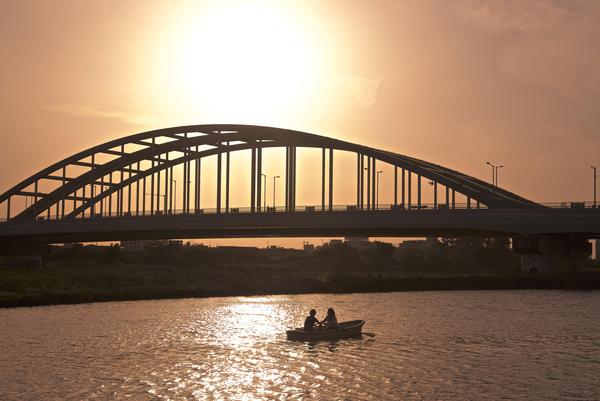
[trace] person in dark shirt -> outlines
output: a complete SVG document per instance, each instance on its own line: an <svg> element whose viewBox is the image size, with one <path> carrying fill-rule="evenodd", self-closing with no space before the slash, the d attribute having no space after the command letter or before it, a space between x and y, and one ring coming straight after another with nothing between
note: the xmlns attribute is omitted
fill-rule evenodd
<svg viewBox="0 0 600 401"><path fill-rule="evenodd" d="M315 309L311 309L309 313L309 316L306 317L304 324L304 330L307 331L312 331L315 325L317 324L321 324L317 318L316 317L316 311Z"/></svg>

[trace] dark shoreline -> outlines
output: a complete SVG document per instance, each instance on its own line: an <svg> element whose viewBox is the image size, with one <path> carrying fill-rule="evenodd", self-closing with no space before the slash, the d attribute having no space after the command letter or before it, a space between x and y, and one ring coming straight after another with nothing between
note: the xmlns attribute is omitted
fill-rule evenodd
<svg viewBox="0 0 600 401"><path fill-rule="evenodd" d="M295 285L290 288L281 287L273 288L251 288L247 289L233 288L226 290L208 290L200 288L190 289L171 288L149 289L122 289L115 291L99 291L80 293L75 292L29 295L0 299L0 308L28 307L39 306L82 304L98 302L149 300L218 297L324 293L336 294L349 293L397 292L410 291L518 290L574 290L579 291L600 290L600 273L582 273L563 275L532 275L489 277L481 276L434 278L358 278L350 276L341 276L322 282L313 281L303 289Z"/></svg>

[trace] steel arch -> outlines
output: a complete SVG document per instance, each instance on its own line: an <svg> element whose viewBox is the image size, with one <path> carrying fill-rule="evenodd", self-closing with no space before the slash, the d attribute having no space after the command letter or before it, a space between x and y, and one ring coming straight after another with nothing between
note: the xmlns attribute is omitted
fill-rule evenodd
<svg viewBox="0 0 600 401"><path fill-rule="evenodd" d="M146 177L150 177L167 169L199 158L241 150L274 147L284 147L288 148L307 147L353 152L364 157L383 162L438 183L490 208L508 208L541 207L540 205L478 179L448 168L404 155L313 134L279 128L247 125L216 124L183 126L153 130L110 141L75 154L38 172L0 195L0 204L6 202L9 212L11 197L30 196L36 200L15 216L14 219L33 219L45 212L62 204L62 217L71 217L84 213L107 197ZM38 183L44 180L59 181L62 185L47 194L38 191ZM103 181L105 177L114 173L126 173L128 178L115 183ZM67 177L67 169L75 167L90 168L76 177ZM82 202L69 213L64 214L64 205L66 201ZM117 156L112 160L102 163L96 161L99 155ZM182 157L171 160L167 159L172 152L183 153ZM152 168L143 170L138 167L144 162L152 162ZM90 187L90 197L85 194L85 187ZM209 146L208 150L198 151L201 146ZM102 188L98 194L93 190L98 187ZM34 185L33 192L25 189ZM137 147L128 151L127 147Z"/></svg>

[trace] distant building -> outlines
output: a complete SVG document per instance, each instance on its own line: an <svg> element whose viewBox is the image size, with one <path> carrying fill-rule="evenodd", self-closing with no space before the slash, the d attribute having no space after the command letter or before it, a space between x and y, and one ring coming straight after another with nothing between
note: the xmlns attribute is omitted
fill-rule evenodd
<svg viewBox="0 0 600 401"><path fill-rule="evenodd" d="M169 246L167 245L182 246L184 241L180 240L126 240L120 242L121 248L128 251L139 252L143 251L147 248L154 246Z"/></svg>
<svg viewBox="0 0 600 401"><path fill-rule="evenodd" d="M426 241L424 240L406 240L404 241L399 243L398 246L398 250L425 250L428 246Z"/></svg>
<svg viewBox="0 0 600 401"><path fill-rule="evenodd" d="M122 249L135 252L140 252L147 248L155 243L155 241L153 240L125 240L120 242L120 245Z"/></svg>
<svg viewBox="0 0 600 401"><path fill-rule="evenodd" d="M315 245L313 244L307 243L309 242L304 242L303 245L303 249L305 253L314 253L315 251Z"/></svg>
<svg viewBox="0 0 600 401"><path fill-rule="evenodd" d="M242 246L228 245L224 245L222 246L218 246L214 248L214 249L218 251L233 252L231 251L240 252L253 252L253 253L258 251L258 247Z"/></svg>
<svg viewBox="0 0 600 401"><path fill-rule="evenodd" d="M352 247L361 250L367 249L372 247L373 243L369 241L369 237L345 237L345 242Z"/></svg>
<svg viewBox="0 0 600 401"><path fill-rule="evenodd" d="M398 244L398 246L394 253L394 257L398 258L404 252L408 250L421 251L426 251L431 250L434 246L438 244L438 239L435 237L428 237L424 240L406 240Z"/></svg>
<svg viewBox="0 0 600 401"><path fill-rule="evenodd" d="M435 237L428 237L424 240L406 240L398 244L398 249L410 249L425 250L429 248L438 244L438 239Z"/></svg>

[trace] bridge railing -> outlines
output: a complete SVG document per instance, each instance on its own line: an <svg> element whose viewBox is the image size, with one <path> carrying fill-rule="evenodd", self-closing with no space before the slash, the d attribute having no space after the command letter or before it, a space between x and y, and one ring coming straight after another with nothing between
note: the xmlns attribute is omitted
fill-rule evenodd
<svg viewBox="0 0 600 401"><path fill-rule="evenodd" d="M443 204L423 203L419 206L414 204L408 205L379 204L375 208L367 209L368 208L360 209L355 205L333 205L330 210L329 206L316 205L296 206L294 210L288 211L285 206L269 206L257 208L254 213L282 213L291 212L302 213L341 212L356 212L361 211L366 212L393 211L431 211L466 210L487 210L487 206L481 205L478 208L475 204L459 203L455 203L454 206ZM112 213L96 214L92 217L88 212L83 216L79 216L80 219L99 218L119 218L151 216L192 215L232 214L245 213L243 214L253 213L250 207L230 207L228 210L224 207L219 210L216 208L207 208L187 211L182 209L178 209L169 211L157 211L152 214L148 211L145 213L126 212L122 214ZM598 209L600 212L600 204L594 205L593 201L566 201L562 202L550 202L540 203L544 206L554 209ZM37 221L50 221L61 220L58 216L52 214L49 216L39 216ZM0 219L0 223L6 222L6 219Z"/></svg>
<svg viewBox="0 0 600 401"><path fill-rule="evenodd" d="M414 204L408 205L380 204L375 207L359 209L356 205L333 205L331 210L328 205L315 205L297 206L292 210L287 210L285 205L257 207L254 213L250 207L231 207L227 210L224 206L219 210L216 208L205 208L197 210L188 210L178 209L166 211L162 210L151 213L149 211L136 213L135 211L122 213L122 214L116 212L91 215L90 212L78 217L79 219L100 218L116 218L159 216L186 215L240 214L257 213L286 213L290 212L303 213L342 212L378 212L394 210L395 211L420 211L453 210L467 210L488 209L483 205L478 206L474 203L469 204L465 203L457 203L449 206L442 203L421 203L420 205ZM50 221L61 220L60 216L53 214L38 217L36 221Z"/></svg>
<svg viewBox="0 0 600 401"><path fill-rule="evenodd" d="M564 201L560 202L545 202L541 204L547 207L561 209L575 209L600 208L600 201L595 206L593 201Z"/></svg>

